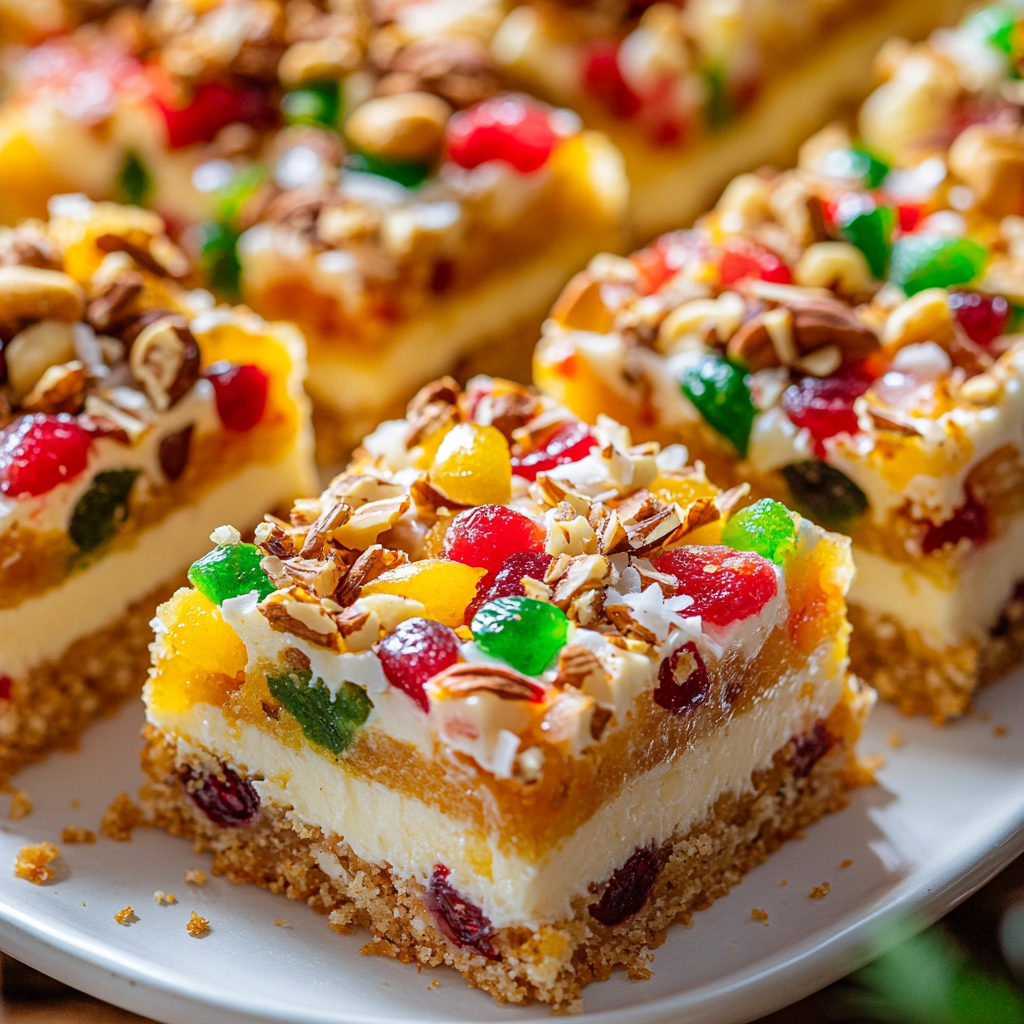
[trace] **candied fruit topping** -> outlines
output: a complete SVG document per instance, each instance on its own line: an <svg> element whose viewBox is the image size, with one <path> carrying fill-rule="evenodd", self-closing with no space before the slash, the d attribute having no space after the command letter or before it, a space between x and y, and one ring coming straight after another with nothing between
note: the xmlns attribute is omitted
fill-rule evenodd
<svg viewBox="0 0 1024 1024"><path fill-rule="evenodd" d="M452 628L463 625L467 607L475 598L479 581L486 575L485 570L452 561L439 559L424 559L387 571L363 587L361 593L365 596L373 594L392 594L420 602L425 607L426 616Z"/></svg>
<svg viewBox="0 0 1024 1024"><path fill-rule="evenodd" d="M795 545L796 529L793 513L782 503L767 498L760 500L752 505L733 514L724 527L721 538L722 544L737 551L751 551L781 566Z"/></svg>
<svg viewBox="0 0 1024 1024"><path fill-rule="evenodd" d="M949 295L948 303L958 323L971 340L980 345L987 347L1006 332L1010 320L1011 308L1007 299L1001 296L988 296L973 292L954 292Z"/></svg>
<svg viewBox="0 0 1024 1024"><path fill-rule="evenodd" d="M167 647L191 663L207 672L234 678L243 676L247 660L246 646L236 632L223 618L218 606L197 590L182 593L176 600L176 619L167 626L164 641Z"/></svg>
<svg viewBox="0 0 1024 1024"><path fill-rule="evenodd" d="M228 828L245 826L256 818L260 804L259 796L250 781L241 777L226 765L220 764L216 771L202 775L186 764L179 769L179 777L185 791L202 813L216 825Z"/></svg>
<svg viewBox="0 0 1024 1024"><path fill-rule="evenodd" d="M842 199L835 210L836 222L842 236L862 252L873 276L879 280L884 280L888 271L892 248L892 238L898 215L893 207L885 205L876 205L869 196L855 195Z"/></svg>
<svg viewBox="0 0 1024 1024"><path fill-rule="evenodd" d="M378 644L376 650L386 677L392 685L406 693L425 712L429 712L429 701L424 684L435 675L457 662L459 653L458 638L452 629L434 620L416 617L402 622Z"/></svg>
<svg viewBox="0 0 1024 1024"><path fill-rule="evenodd" d="M687 369L681 382L683 392L707 423L730 441L741 455L746 455L750 434L756 415L756 411L751 394L748 375L741 369L721 357L709 355L694 366Z"/></svg>
<svg viewBox="0 0 1024 1024"><path fill-rule="evenodd" d="M343 753L353 741L359 727L367 720L373 705L365 690L347 681L333 695L318 677L314 682L312 673L308 670L297 670L277 676L267 675L267 683L272 696L290 712L300 725L307 739L337 754Z"/></svg>
<svg viewBox="0 0 1024 1024"><path fill-rule="evenodd" d="M640 848L622 866L613 873L607 884L600 900L589 908L590 915L601 924L614 927L639 912L647 902L661 869L661 861L655 851L649 848Z"/></svg>
<svg viewBox="0 0 1024 1024"><path fill-rule="evenodd" d="M168 145L172 150L212 140L219 131L234 122L241 122L255 127L270 127L277 121L276 115L267 97L256 89L242 89L211 80L197 87L190 103L185 106L173 106L158 98L156 102L166 124Z"/></svg>
<svg viewBox="0 0 1024 1024"><path fill-rule="evenodd" d="M93 551L113 538L119 526L127 516L127 507L130 494L139 472L134 469L98 472L89 488L76 503L68 529L69 538L83 552Z"/></svg>
<svg viewBox="0 0 1024 1024"><path fill-rule="evenodd" d="M778 591L777 575L773 562L750 548L736 550L724 545L695 545L674 549L661 556L654 564L657 570L675 577L679 582L679 592L693 598L694 603L681 613L688 616L697 616L716 626L724 626L760 613L766 604L775 597Z"/></svg>
<svg viewBox="0 0 1024 1024"><path fill-rule="evenodd" d="M491 504L506 505L511 497L511 466L508 442L496 427L462 422L448 432L439 446L430 470L430 482L450 500L461 505L473 506Z"/></svg>
<svg viewBox="0 0 1024 1024"><path fill-rule="evenodd" d="M854 406L855 400L866 392L871 382L866 376L855 373L841 372L831 377L820 378L809 376L786 389L782 396L782 406L789 419L798 427L808 429L815 443L815 452L820 458L825 455L824 440L842 433L855 434L859 428Z"/></svg>
<svg viewBox="0 0 1024 1024"><path fill-rule="evenodd" d="M213 385L218 415L225 429L239 433L251 431L263 417L267 403L269 380L265 371L257 365L238 365L217 363L205 374Z"/></svg>
<svg viewBox="0 0 1024 1024"><path fill-rule="evenodd" d="M839 470L820 460L808 460L784 466L781 471L792 494L796 505L807 513L811 519L828 529L839 529L849 524L866 511L868 504L867 496L852 480Z"/></svg>
<svg viewBox="0 0 1024 1024"><path fill-rule="evenodd" d="M866 187L870 189L877 188L888 175L890 168L888 164L870 151L855 146L847 149L836 149L827 154L822 163L822 171L830 177L861 179Z"/></svg>
<svg viewBox="0 0 1024 1024"><path fill-rule="evenodd" d="M982 543L988 538L988 516L986 508L978 502L972 495L968 495L967 501L956 510L952 517L940 524L929 523L921 540L922 551L926 554L930 554L948 545L954 545L965 539L975 546Z"/></svg>
<svg viewBox="0 0 1024 1024"><path fill-rule="evenodd" d="M539 675L552 665L568 639L569 621L564 612L552 604L526 597L503 597L484 604L473 617L471 627L477 646L487 654L503 661L524 674L534 676Z"/></svg>
<svg viewBox="0 0 1024 1024"><path fill-rule="evenodd" d="M483 568L490 574L500 570L510 555L520 552L543 552L546 539L546 529L542 524L528 516L502 505L482 505L462 513L456 517L445 535L445 552L450 559L467 565Z"/></svg>
<svg viewBox="0 0 1024 1024"><path fill-rule="evenodd" d="M561 424L544 446L525 455L514 455L511 460L513 473L534 482L540 472L547 472L561 465L575 462L585 458L598 443L588 427L580 421L571 420Z"/></svg>
<svg viewBox="0 0 1024 1024"><path fill-rule="evenodd" d="M704 703L710 694L710 682L706 666L695 644L691 641L683 645L662 661L658 671L658 683L653 694L654 702L677 717Z"/></svg>
<svg viewBox="0 0 1024 1024"><path fill-rule="evenodd" d="M188 577L191 583L212 602L219 605L228 599L256 591L261 601L274 592L275 587L261 567L262 552L255 545L240 543L220 545L194 563L189 570Z"/></svg>
<svg viewBox="0 0 1024 1024"><path fill-rule="evenodd" d="M341 112L342 102L340 83L336 80L320 80L308 82L300 88L288 92L282 97L281 106L285 121L288 125L307 125L332 129L337 129Z"/></svg>
<svg viewBox="0 0 1024 1024"><path fill-rule="evenodd" d="M522 174L538 170L546 164L560 138L552 126L550 110L520 95L501 95L483 101L452 116L447 125L447 143L449 159L463 168L472 169L492 161L506 163Z"/></svg>
<svg viewBox="0 0 1024 1024"><path fill-rule="evenodd" d="M0 677L0 700L10 700L13 690L13 678L3 673Z"/></svg>
<svg viewBox="0 0 1024 1024"><path fill-rule="evenodd" d="M806 777L818 761L832 750L838 741L829 731L824 721L819 719L812 728L806 733L794 738L794 750L790 760L790 765L795 775L799 778Z"/></svg>
<svg viewBox="0 0 1024 1024"><path fill-rule="evenodd" d="M42 414L20 418L0 432L0 493L13 497L42 495L60 484L76 477L86 468L92 439L89 433L67 415L49 416Z"/></svg>
<svg viewBox="0 0 1024 1024"><path fill-rule="evenodd" d="M492 945L494 930L492 924L480 908L466 900L449 882L450 869L439 863L434 868L424 896L424 902L427 909L433 916L443 934L458 947L467 949L491 959L498 959L499 955Z"/></svg>
<svg viewBox="0 0 1024 1024"><path fill-rule="evenodd" d="M733 238L726 242L719 266L720 282L723 287L730 287L745 278L759 279L768 282L787 284L793 283L790 270L775 254L761 246L742 238Z"/></svg>
<svg viewBox="0 0 1024 1024"><path fill-rule="evenodd" d="M618 59L619 44L615 41L602 39L592 43L584 53L582 77L583 89L592 96L615 118L627 119L638 113L641 107L641 100L624 78Z"/></svg>
<svg viewBox="0 0 1024 1024"><path fill-rule="evenodd" d="M969 284L982 273L987 257L987 248L973 239L943 236L935 234L911 234L898 239L893 247L889 278L910 296L932 287L944 288Z"/></svg>
<svg viewBox="0 0 1024 1024"><path fill-rule="evenodd" d="M553 560L552 556L545 553L533 552L518 552L509 556L498 572L483 578L477 586L477 595L467 610L467 622L469 622L484 603L504 597L526 596L526 591L522 581L525 576L542 582Z"/></svg>

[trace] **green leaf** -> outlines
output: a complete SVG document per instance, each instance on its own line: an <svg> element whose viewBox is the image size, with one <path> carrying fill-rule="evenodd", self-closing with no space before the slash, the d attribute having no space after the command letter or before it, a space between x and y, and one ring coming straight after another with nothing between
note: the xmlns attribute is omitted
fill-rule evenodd
<svg viewBox="0 0 1024 1024"><path fill-rule="evenodd" d="M131 490L139 471L134 469L104 471L97 474L88 490L81 497L75 507L68 530L71 539L81 552L91 552L113 538L127 514L127 503Z"/></svg>
<svg viewBox="0 0 1024 1024"><path fill-rule="evenodd" d="M338 754L343 753L352 742L358 729L366 720L373 706L371 700L361 688L349 682L344 683L334 697L319 678L311 686L312 674L308 669L278 676L266 676L270 692L292 715L299 723L307 740Z"/></svg>

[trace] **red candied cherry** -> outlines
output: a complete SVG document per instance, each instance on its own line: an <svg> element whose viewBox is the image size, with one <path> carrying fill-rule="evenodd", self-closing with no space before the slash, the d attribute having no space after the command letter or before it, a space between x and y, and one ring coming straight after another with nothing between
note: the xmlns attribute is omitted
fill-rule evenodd
<svg viewBox="0 0 1024 1024"><path fill-rule="evenodd" d="M700 264L707 256L707 245L697 233L692 231L676 231L662 236L648 247L633 254L630 259L637 270L637 289L643 295L649 295L658 291L683 268Z"/></svg>
<svg viewBox="0 0 1024 1024"><path fill-rule="evenodd" d="M439 863L434 868L423 899L427 909L433 916L443 934L458 947L467 949L491 959L500 959L491 942L494 932L493 926L481 909L464 898L449 882L450 869Z"/></svg>
<svg viewBox="0 0 1024 1024"><path fill-rule="evenodd" d="M947 545L953 545L965 539L976 545L983 543L988 538L988 517L986 508L975 500L973 496L969 494L966 502L956 510L951 518L940 524L929 523L922 538L921 545L923 553L930 554Z"/></svg>
<svg viewBox="0 0 1024 1024"><path fill-rule="evenodd" d="M268 98L259 90L234 88L219 82L207 82L198 86L190 103L183 107L174 106L160 98L155 101L166 123L169 148L176 149L212 140L221 129L235 122L240 122L256 127L269 127L276 122L276 114Z"/></svg>
<svg viewBox="0 0 1024 1024"><path fill-rule="evenodd" d="M819 719L810 731L794 739L794 751L790 759L790 765L797 778L806 777L817 762L832 750L838 741L827 728L823 720Z"/></svg>
<svg viewBox="0 0 1024 1024"><path fill-rule="evenodd" d="M693 641L683 645L662 661L659 667L658 683L653 695L655 703L677 716L704 703L710 692L710 682L706 666Z"/></svg>
<svg viewBox="0 0 1024 1024"><path fill-rule="evenodd" d="M259 797L251 782L241 777L228 766L221 764L217 772L201 775L187 765L180 769L179 776L187 794L209 820L222 827L240 827L251 823L258 814L260 803Z"/></svg>
<svg viewBox="0 0 1024 1024"><path fill-rule="evenodd" d="M392 685L404 692L425 712L429 712L429 700L425 690L425 683L440 672L456 663L459 653L457 636L452 629L435 620L418 617L402 622L376 646L376 651L386 677Z"/></svg>
<svg viewBox="0 0 1024 1024"><path fill-rule="evenodd" d="M924 217L925 213L924 203L901 203L896 206L898 225L901 232L906 233L913 232Z"/></svg>
<svg viewBox="0 0 1024 1024"><path fill-rule="evenodd" d="M522 581L524 577L539 580L543 579L553 560L552 556L541 552L531 551L523 551L511 554L496 574L489 574L477 584L477 595L467 608L466 623L470 623L478 610L485 603L504 597L526 597L526 591Z"/></svg>
<svg viewBox="0 0 1024 1024"><path fill-rule="evenodd" d="M582 79L584 90L596 99L614 118L627 119L638 113L641 107L641 100L624 78L618 59L619 44L613 40L600 40L593 43L584 53L583 60Z"/></svg>
<svg viewBox="0 0 1024 1024"><path fill-rule="evenodd" d="M449 159L463 168L472 169L491 161L500 161L508 164L521 173L530 173L544 166L560 138L551 124L551 110L521 95L500 95L483 101L454 115L448 122L447 141Z"/></svg>
<svg viewBox="0 0 1024 1024"><path fill-rule="evenodd" d="M954 292L949 295L948 303L960 326L972 341L986 347L990 345L1005 332L1010 319L1010 304L1004 296L989 296L974 292Z"/></svg>
<svg viewBox="0 0 1024 1024"><path fill-rule="evenodd" d="M68 415L52 416L39 414L20 418L0 432L0 493L13 497L42 495L60 484L76 477L86 468L92 439L90 434Z"/></svg>
<svg viewBox="0 0 1024 1024"><path fill-rule="evenodd" d="M498 573L510 555L519 552L541 552L544 548L547 531L543 525L529 516L502 505L482 505L460 513L453 521L444 538L445 551L449 559L466 565L486 569L489 574Z"/></svg>
<svg viewBox="0 0 1024 1024"><path fill-rule="evenodd" d="M641 910L647 900L660 872L661 862L655 851L648 847L637 850L610 878L600 900L589 907L589 914L603 925L610 926L618 925Z"/></svg>
<svg viewBox="0 0 1024 1024"><path fill-rule="evenodd" d="M666 553L653 563L657 570L675 577L679 582L679 592L694 598L694 603L682 612L688 616L700 616L704 621L720 627L759 614L765 606L778 593L778 581L774 564L765 557L750 551L738 552L720 545L679 547Z"/></svg>
<svg viewBox="0 0 1024 1024"><path fill-rule="evenodd" d="M11 677L6 675L0 675L0 700L7 700L11 699L13 685L13 681Z"/></svg>
<svg viewBox="0 0 1024 1024"><path fill-rule="evenodd" d="M243 365L217 363L205 374L213 385L218 413L224 428L234 432L246 432L254 428L262 419L267 403L269 380L265 371L258 366L249 364Z"/></svg>
<svg viewBox="0 0 1024 1024"><path fill-rule="evenodd" d="M871 382L867 376L859 373L847 372L824 378L808 376L786 390L782 395L781 404L788 417L798 428L807 428L815 442L815 452L819 458L825 457L824 440L841 433L856 434L859 428L854 406L855 400L866 392Z"/></svg>
<svg viewBox="0 0 1024 1024"><path fill-rule="evenodd" d="M792 276L789 268L771 251L757 244L741 238L733 238L726 242L719 266L720 282L723 287L730 287L742 279L751 278L782 284L792 284Z"/></svg>
<svg viewBox="0 0 1024 1024"><path fill-rule="evenodd" d="M599 443L586 425L579 421L569 420L562 424L542 448L521 456L513 454L511 462L513 474L535 481L539 472L546 472L558 466L578 461L586 457L591 449Z"/></svg>

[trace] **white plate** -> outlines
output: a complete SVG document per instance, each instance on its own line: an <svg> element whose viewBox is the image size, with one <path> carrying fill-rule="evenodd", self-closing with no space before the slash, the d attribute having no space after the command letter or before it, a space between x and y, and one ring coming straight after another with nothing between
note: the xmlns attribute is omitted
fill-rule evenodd
<svg viewBox="0 0 1024 1024"><path fill-rule="evenodd" d="M481 1022L551 1020L544 1007L500 1007L448 969L423 970L359 953L367 934L336 935L306 905L213 878L201 889L183 882L186 868L210 866L187 843L156 832L137 832L131 843L63 846L62 875L43 888L13 878L9 866L21 844L59 839L62 827L73 823L97 829L103 809L118 792L137 788L140 712L135 704L91 730L78 753L56 755L17 778L36 804L31 817L0 825L0 947L33 966L108 1001L171 1024L237 1022ZM586 989L585 1009L594 1022L686 1021L690 1024L738 1024L779 1008L837 979L924 923L935 920L984 883L1024 848L1024 671L983 693L977 715L945 730L900 718L888 707L877 708L863 746L887 758L877 786L859 791L848 809L808 829L804 840L789 843L715 906L695 916L693 929L676 927L656 955L652 980L631 983L623 973ZM212 931L200 940L187 936L184 925L193 908L209 919ZM140 920L127 927L115 923L113 914L130 903ZM152 898L156 889L177 893L178 905L157 907ZM827 880L832 888L825 899L809 899L810 890ZM771 915L768 927L749 918L753 907ZM904 745L891 745L897 730Z"/></svg>

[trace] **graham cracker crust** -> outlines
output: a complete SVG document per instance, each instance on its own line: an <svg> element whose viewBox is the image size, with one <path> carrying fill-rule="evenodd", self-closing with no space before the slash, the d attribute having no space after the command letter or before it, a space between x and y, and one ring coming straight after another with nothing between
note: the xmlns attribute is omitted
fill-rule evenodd
<svg viewBox="0 0 1024 1024"><path fill-rule="evenodd" d="M126 698L139 695L147 676L150 660L149 645L152 641L151 621L157 606L187 581L183 578L155 589L129 607L126 613L106 628L72 643L57 660L36 666L26 676L12 680L10 700L0 702L0 785L25 764L40 759L54 749L72 746L88 724L101 714L113 712Z"/></svg>
<svg viewBox="0 0 1024 1024"><path fill-rule="evenodd" d="M856 605L848 606L848 616L853 628L850 644L850 663L852 671L876 689L882 698L896 704L901 712L908 715L925 714L939 725L970 712L974 695L980 687L999 678L1024 661L1024 595L1014 595L1004 608L997 625L983 641L972 640L938 649L916 630L908 630L891 617L875 613Z"/></svg>
<svg viewBox="0 0 1024 1024"><path fill-rule="evenodd" d="M213 851L213 872L236 882L249 882L302 901L329 917L330 928L347 933L353 925L369 928L372 938L361 951L427 966L450 965L470 982L503 1002L543 1001L558 1010L580 1011L582 988L591 981L606 980L617 966L637 980L651 977L652 950L664 942L669 924L691 924L691 912L706 908L786 840L823 815L846 806L849 790L867 779L846 739L841 739L805 773L794 766L802 758L795 740L777 752L770 768L754 773L751 792L721 797L702 824L665 842L658 852L662 866L651 895L641 911L617 926L602 926L586 908L601 892L575 901L573 918L541 929L507 928L496 931L491 942L501 957L495 960L458 948L444 938L424 904L424 886L357 857L342 837L288 819L288 809L264 806L254 824L234 829L218 827L200 813L178 783L175 744L147 725L143 765L153 782L142 793L148 822L193 840L196 852Z"/></svg>

